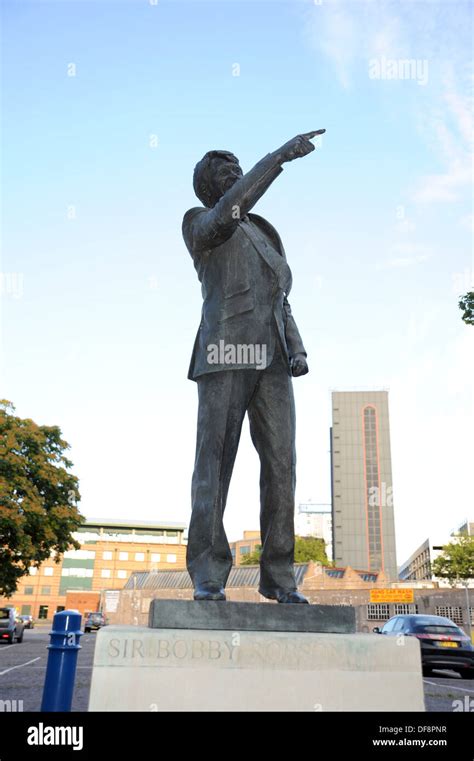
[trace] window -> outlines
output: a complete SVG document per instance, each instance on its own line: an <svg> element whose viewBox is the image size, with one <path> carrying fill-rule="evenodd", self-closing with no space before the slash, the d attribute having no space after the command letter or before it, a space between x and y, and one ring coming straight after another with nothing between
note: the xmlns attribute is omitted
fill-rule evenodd
<svg viewBox="0 0 474 761"><path fill-rule="evenodd" d="M344 576L344 569L324 569L326 574L330 577L335 578L343 578Z"/></svg>
<svg viewBox="0 0 474 761"><path fill-rule="evenodd" d="M47 576L53 576L53 571L55 570L51 567L45 567L44 570L44 575Z"/></svg>
<svg viewBox="0 0 474 761"><path fill-rule="evenodd" d="M121 579L123 579L127 578L127 571L125 570L118 570L117 573L117 577Z"/></svg>
<svg viewBox="0 0 474 761"><path fill-rule="evenodd" d="M393 632L401 632L404 628L405 623L405 619L401 616L396 619L396 622L393 628Z"/></svg>
<svg viewBox="0 0 474 761"><path fill-rule="evenodd" d="M240 549L240 554L243 555L250 554L250 546L241 546Z"/></svg>
<svg viewBox="0 0 474 761"><path fill-rule="evenodd" d="M61 612L65 610L65 606L59 605L56 608L56 612Z"/></svg>
<svg viewBox="0 0 474 761"><path fill-rule="evenodd" d="M176 563L177 559L177 558L176 554L167 554L167 562L170 563Z"/></svg>
<svg viewBox="0 0 474 761"><path fill-rule="evenodd" d="M369 582L376 582L377 580L377 574L363 573L359 574L364 581ZM395 611L396 614L399 611ZM340 528L340 526L337 527Z"/></svg>
<svg viewBox="0 0 474 761"><path fill-rule="evenodd" d="M128 552L119 552L119 560L128 560Z"/></svg>
<svg viewBox="0 0 474 761"><path fill-rule="evenodd" d="M140 552L136 552L138 553L135 553L135 560L138 561L144 561L145 557L145 553Z"/></svg>
<svg viewBox="0 0 474 761"><path fill-rule="evenodd" d="M389 611L389 604L376 604L372 603L367 605L367 616L368 620L387 620L390 618Z"/></svg>
<svg viewBox="0 0 474 761"><path fill-rule="evenodd" d="M381 517L380 484L378 460L377 429L376 409L372 406L366 406L363 411L363 429L365 460L366 519L367 520L368 540L369 570L375 570L382 567L381 538Z"/></svg>
<svg viewBox="0 0 474 761"><path fill-rule="evenodd" d="M28 595L32 595L33 593L34 588L31 586L26 586L24 589L24 594Z"/></svg>
<svg viewBox="0 0 474 761"><path fill-rule="evenodd" d="M454 606L436 606L436 615L448 618L449 619L459 626L463 626L463 621L462 608Z"/></svg>
<svg viewBox="0 0 474 761"><path fill-rule="evenodd" d="M90 559L95 559L96 553L93 551L79 549L81 550L72 550L64 552L64 558L79 559L83 560Z"/></svg>
<svg viewBox="0 0 474 761"><path fill-rule="evenodd" d="M93 576L93 569L84 568L81 567L77 568L62 568L62 577L73 577L84 578Z"/></svg>
<svg viewBox="0 0 474 761"><path fill-rule="evenodd" d="M389 621L383 626L383 632L386 633L391 633L400 619L396 618L394 618Z"/></svg>
<svg viewBox="0 0 474 761"><path fill-rule="evenodd" d="M21 605L21 615L31 615L31 604Z"/></svg>
<svg viewBox="0 0 474 761"><path fill-rule="evenodd" d="M40 605L39 610L39 619L47 619L49 606L47 605Z"/></svg>
<svg viewBox="0 0 474 761"><path fill-rule="evenodd" d="M415 620L413 628L415 632L419 633L434 634L459 635L461 631L458 626L452 623L431 624L432 619L427 619L421 616Z"/></svg>
<svg viewBox="0 0 474 761"><path fill-rule="evenodd" d="M30 567L29 570L29 575L33 576L36 575L38 570L37 567Z"/></svg>
<svg viewBox="0 0 474 761"><path fill-rule="evenodd" d="M395 604L395 614L400 615L405 615L418 614L418 604Z"/></svg>
<svg viewBox="0 0 474 761"><path fill-rule="evenodd" d="M109 569L102 569L101 572L101 578L110 578L111 576L111 570Z"/></svg>
<svg viewBox="0 0 474 761"><path fill-rule="evenodd" d="M160 562L161 556L159 553L152 553L151 556L151 561L154 562Z"/></svg>
<svg viewBox="0 0 474 761"><path fill-rule="evenodd" d="M103 559L106 560L112 560L113 556L113 553L110 551L104 551L103 554Z"/></svg>
<svg viewBox="0 0 474 761"><path fill-rule="evenodd" d="M43 595L47 596L51 594L51 587L49 586L43 586L45 587L41 587L41 595Z"/></svg>

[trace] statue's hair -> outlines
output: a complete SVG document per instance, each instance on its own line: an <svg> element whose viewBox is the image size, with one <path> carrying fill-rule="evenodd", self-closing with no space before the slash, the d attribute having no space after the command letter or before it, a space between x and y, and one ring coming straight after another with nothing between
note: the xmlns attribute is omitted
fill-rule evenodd
<svg viewBox="0 0 474 761"><path fill-rule="evenodd" d="M204 157L196 164L193 176L193 186L196 195L199 199L206 207L211 208L217 203L218 199L214 191L213 178L211 172L212 159L217 158L226 159L230 161L234 161L238 163L238 159L231 152L222 150L213 150L206 153Z"/></svg>

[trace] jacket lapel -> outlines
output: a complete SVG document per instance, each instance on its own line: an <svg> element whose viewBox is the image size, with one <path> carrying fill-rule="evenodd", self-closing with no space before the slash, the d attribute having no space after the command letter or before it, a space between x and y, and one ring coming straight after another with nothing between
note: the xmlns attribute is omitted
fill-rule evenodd
<svg viewBox="0 0 474 761"><path fill-rule="evenodd" d="M275 269L274 262L271 257L267 248L255 233L250 222L244 219L240 224L240 228L250 240L258 253L265 261L268 266L273 270ZM277 251L284 257L278 245ZM256 221L255 219L251 221Z"/></svg>

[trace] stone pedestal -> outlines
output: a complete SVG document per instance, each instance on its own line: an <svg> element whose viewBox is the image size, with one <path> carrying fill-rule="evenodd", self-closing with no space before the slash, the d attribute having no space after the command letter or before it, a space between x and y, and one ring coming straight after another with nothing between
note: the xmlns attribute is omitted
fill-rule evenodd
<svg viewBox="0 0 474 761"><path fill-rule="evenodd" d="M307 630L313 619L313 629L323 625L330 628L330 612L314 611L320 606L184 601L156 601L150 612L150 623L155 627L108 626L98 632L94 660L89 711L424 711L419 642L414 638L401 639L371 634L333 633ZM342 608L332 607L333 616L332 627L352 629L350 608L345 611L346 619L336 620ZM212 623L204 628L201 616L207 612L206 620ZM225 609L228 605L250 608L238 610ZM256 630L257 623L261 626L271 625L272 629ZM186 610L188 605L188 622L183 620Z"/></svg>
<svg viewBox="0 0 474 761"><path fill-rule="evenodd" d="M149 627L154 628L240 631L346 633L354 633L356 625L354 608L350 606L295 604L276 604L227 601L208 601L164 600L156 599L151 602L149 613Z"/></svg>

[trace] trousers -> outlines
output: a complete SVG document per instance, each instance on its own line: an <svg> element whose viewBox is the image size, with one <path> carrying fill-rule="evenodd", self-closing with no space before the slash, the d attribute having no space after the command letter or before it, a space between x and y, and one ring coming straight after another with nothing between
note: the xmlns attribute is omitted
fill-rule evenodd
<svg viewBox="0 0 474 761"><path fill-rule="evenodd" d="M296 456L295 445L295 409L292 380L280 346L270 366L262 370L249 369L227 370L206 374L197 379L199 403L197 429L196 455L192 483L192 512L189 530L186 562L194 587L210 582L224 588L233 563L232 555L223 525L223 519L229 486L239 443L244 416L248 414L251 437L260 459L260 524L262 544L259 591L267 597L272 597L277 590L297 590L294 572L294 508Z"/></svg>

